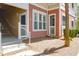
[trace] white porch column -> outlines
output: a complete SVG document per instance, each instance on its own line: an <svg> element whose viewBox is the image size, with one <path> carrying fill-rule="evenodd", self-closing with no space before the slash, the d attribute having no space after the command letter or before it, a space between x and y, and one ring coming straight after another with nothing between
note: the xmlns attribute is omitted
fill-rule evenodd
<svg viewBox="0 0 79 59"><path fill-rule="evenodd" d="M61 12L61 8L63 8L62 4L59 4L59 36L62 36L62 23Z"/></svg>
<svg viewBox="0 0 79 59"><path fill-rule="evenodd" d="M0 24L0 55L2 55L2 45L1 42L2 44L1 37L1 22Z"/></svg>

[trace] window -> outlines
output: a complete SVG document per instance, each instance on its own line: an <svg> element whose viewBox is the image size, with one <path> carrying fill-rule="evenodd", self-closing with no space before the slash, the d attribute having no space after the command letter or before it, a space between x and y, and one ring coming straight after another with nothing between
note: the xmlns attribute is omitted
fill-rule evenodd
<svg viewBox="0 0 79 59"><path fill-rule="evenodd" d="M74 24L74 21L71 21L71 25L73 28Z"/></svg>
<svg viewBox="0 0 79 59"><path fill-rule="evenodd" d="M42 14L39 14L39 29L42 29Z"/></svg>
<svg viewBox="0 0 79 59"><path fill-rule="evenodd" d="M38 29L38 20L37 13L34 13L34 29Z"/></svg>
<svg viewBox="0 0 79 59"><path fill-rule="evenodd" d="M65 16L62 16L62 26L65 26Z"/></svg>
<svg viewBox="0 0 79 59"><path fill-rule="evenodd" d="M72 3L72 8L74 8L74 3Z"/></svg>
<svg viewBox="0 0 79 59"><path fill-rule="evenodd" d="M26 24L25 17L25 15L22 15L21 18L21 24L24 25Z"/></svg>
<svg viewBox="0 0 79 59"><path fill-rule="evenodd" d="M47 16L43 15L43 29L46 29L46 17Z"/></svg>
<svg viewBox="0 0 79 59"><path fill-rule="evenodd" d="M54 19L55 15L51 15L53 16L50 16L50 20L51 18L50 22L50 26L55 26L55 22L54 24L55 20L55 17Z"/></svg>
<svg viewBox="0 0 79 59"><path fill-rule="evenodd" d="M33 10L33 30L36 31L42 31L46 29L46 14L42 12L35 10Z"/></svg>
<svg viewBox="0 0 79 59"><path fill-rule="evenodd" d="M54 27L50 27L50 34L55 34L55 28Z"/></svg>

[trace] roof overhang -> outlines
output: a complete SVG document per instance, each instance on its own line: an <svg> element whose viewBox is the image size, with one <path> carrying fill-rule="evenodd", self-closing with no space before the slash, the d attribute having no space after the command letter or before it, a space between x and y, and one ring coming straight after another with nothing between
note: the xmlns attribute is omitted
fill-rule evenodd
<svg viewBox="0 0 79 59"><path fill-rule="evenodd" d="M47 10L53 9L54 8L58 8L59 7L59 3L34 3L34 4L39 6Z"/></svg>

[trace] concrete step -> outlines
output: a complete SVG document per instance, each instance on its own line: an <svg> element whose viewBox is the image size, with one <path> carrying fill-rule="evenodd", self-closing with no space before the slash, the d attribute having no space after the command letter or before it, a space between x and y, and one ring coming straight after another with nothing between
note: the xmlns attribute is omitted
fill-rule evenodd
<svg viewBox="0 0 79 59"><path fill-rule="evenodd" d="M16 44L12 45L2 46L2 49L3 55L12 55L23 51L27 49L29 47L27 46L23 43L21 44Z"/></svg>
<svg viewBox="0 0 79 59"><path fill-rule="evenodd" d="M39 52L31 50L27 50L13 55L10 56L31 56L36 55L42 53L40 52Z"/></svg>
<svg viewBox="0 0 79 59"><path fill-rule="evenodd" d="M19 44L19 41L13 41L11 42L2 42L2 46L10 45L15 44Z"/></svg>

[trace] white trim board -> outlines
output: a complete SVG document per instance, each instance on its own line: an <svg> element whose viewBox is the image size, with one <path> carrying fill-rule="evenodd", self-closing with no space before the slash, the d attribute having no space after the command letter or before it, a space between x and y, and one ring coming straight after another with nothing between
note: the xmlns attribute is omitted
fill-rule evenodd
<svg viewBox="0 0 79 59"><path fill-rule="evenodd" d="M49 9L38 5L39 4L32 3L32 5L36 6L47 11L52 10L59 9L59 6L55 7Z"/></svg>
<svg viewBox="0 0 79 59"><path fill-rule="evenodd" d="M33 5L45 10L49 10L48 9L38 5L39 4L31 3Z"/></svg>

